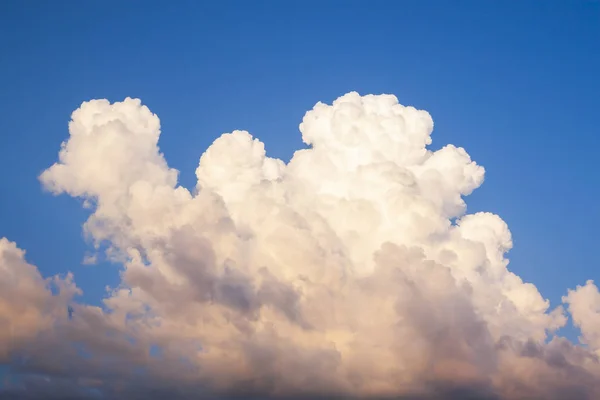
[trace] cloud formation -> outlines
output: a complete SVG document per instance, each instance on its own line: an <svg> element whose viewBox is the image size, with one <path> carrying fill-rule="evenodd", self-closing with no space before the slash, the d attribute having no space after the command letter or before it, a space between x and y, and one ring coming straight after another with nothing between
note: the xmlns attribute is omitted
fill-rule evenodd
<svg viewBox="0 0 600 400"><path fill-rule="evenodd" d="M87 102L74 112L57 162L39 175L43 188L82 199L92 212L83 229L96 248L123 265L120 285L109 292L101 308L76 302L78 290L71 275L44 279L15 243L0 238L0 327L0 362L9 367L0 385L0 398L77 398L122 399L162 397L187 399L238 396L262 398L334 397L436 399L600 399L600 293L592 281L567 292L563 306L552 309L536 288L509 271L506 253L512 246L511 233L502 218L490 213L467 214L464 198L483 183L484 169L471 160L465 150L451 145L430 152L433 121L427 112L400 105L394 95L364 96L351 92L329 104L317 103L299 125L307 149L298 150L288 164L267 156L264 144L243 130L221 135L202 155L196 173L198 186L192 191L177 185L178 171L169 167L159 148L160 124L158 117L134 98L111 104L104 99ZM566 324L568 312L583 334L579 345L551 334Z"/></svg>

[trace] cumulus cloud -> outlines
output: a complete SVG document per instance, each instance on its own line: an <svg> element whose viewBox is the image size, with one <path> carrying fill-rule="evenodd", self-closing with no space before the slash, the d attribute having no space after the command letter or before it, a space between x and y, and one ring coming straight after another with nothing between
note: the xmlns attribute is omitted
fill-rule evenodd
<svg viewBox="0 0 600 400"><path fill-rule="evenodd" d="M563 301L567 304L575 325L579 327L582 333L582 341L593 351L600 356L600 293L597 287L592 280L588 280L584 286L579 286L574 290L569 290L568 295L563 297Z"/></svg>
<svg viewBox="0 0 600 400"><path fill-rule="evenodd" d="M153 395L184 399L237 396L288 397L387 397L421 399L600 399L600 293L591 281L568 292L563 301L582 334L580 345L552 335L568 321L562 306L552 309L536 288L509 271L506 254L512 247L511 233L502 218L490 213L466 214L465 197L483 183L484 169L472 161L465 150L451 145L430 152L433 121L427 112L399 104L394 95L361 96L353 91L328 104L317 103L299 126L307 149L297 151L288 163L267 156L264 144L244 130L221 135L200 157L196 187L191 191L177 184L178 172L169 167L158 146L161 122L137 99L110 104L106 99L87 102L74 112L57 161L40 175L42 186L56 195L64 193L83 199L92 212L83 229L96 248L123 265L120 286L111 289L100 308L76 302L79 291L70 275L45 279L24 259L24 252L6 239L0 240L0 324L0 360L10 367L0 390L8 398L39 398L52 394L59 398L148 398Z"/></svg>

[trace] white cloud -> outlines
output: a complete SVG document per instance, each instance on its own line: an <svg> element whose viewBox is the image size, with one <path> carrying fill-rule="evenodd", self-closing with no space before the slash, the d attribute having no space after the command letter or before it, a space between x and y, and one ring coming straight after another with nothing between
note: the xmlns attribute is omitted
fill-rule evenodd
<svg viewBox="0 0 600 400"><path fill-rule="evenodd" d="M88 101L72 114L69 139L63 144L58 161L39 176L43 185L55 194L66 193L95 205L84 230L97 243L109 241L108 256L123 263L122 282L105 300L106 310L71 302L76 290L68 276L58 296L49 292L36 269L23 261L23 253L4 239L0 285L5 285L17 274L24 274L20 289L32 295L21 300L0 294L0 316L12 327L0 340L4 354L25 354L35 361L30 370L58 378L49 361L53 357L71 360L78 369L60 374L95 383L100 390L118 397L135 390L163 388L186 398L200 390L218 393L256 393L274 396L351 394L364 396L415 395L461 398L474 393L485 398L592 398L600 395L598 362L593 353L557 338L546 345L548 334L567 323L562 307L552 310L533 284L525 283L507 269L506 253L513 245L506 223L491 213L467 214L463 198L483 183L484 169L472 161L464 149L449 145L435 152L427 150L434 124L427 112L400 105L394 96L363 96L351 92L328 105L319 103L305 116L299 128L309 149L297 151L289 164L267 156L262 142L241 130L219 137L199 159L197 192L177 186L177 171L169 168L158 147L160 120L136 99L112 104L104 100ZM565 300L591 351L600 349L599 298L597 288L590 283L569 293ZM141 385L132 374L142 367L155 386ZM62 312L70 303L75 313L71 320ZM83 346L88 357L73 349L73 342ZM160 358L149 353L151 346L160 346Z"/></svg>
<svg viewBox="0 0 600 400"><path fill-rule="evenodd" d="M579 286L574 290L569 290L568 295L563 297L563 301L568 304L568 308L575 324L581 329L583 342L588 345L591 350L595 352L600 356L600 293L597 287L592 280L588 280L584 286Z"/></svg>
<svg viewBox="0 0 600 400"><path fill-rule="evenodd" d="M24 251L18 248L15 243L9 241L5 238L0 238L0 328L0 363L8 362L10 353L15 350L24 350L30 341L35 341L38 334L50 329L56 324L64 321L67 317L67 306L70 299L79 292L72 282L72 277L69 273L65 278L43 279L36 267L27 263L24 259ZM52 288L58 291L58 295L53 295Z"/></svg>

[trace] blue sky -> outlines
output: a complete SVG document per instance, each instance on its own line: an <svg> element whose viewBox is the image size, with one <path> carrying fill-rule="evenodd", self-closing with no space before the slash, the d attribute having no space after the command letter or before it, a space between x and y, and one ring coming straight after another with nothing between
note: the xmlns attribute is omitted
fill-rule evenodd
<svg viewBox="0 0 600 400"><path fill-rule="evenodd" d="M66 139L69 115L83 101L99 97L115 101L137 96L161 118L163 130L160 145L170 165L181 171L180 181L189 188L195 184L194 170L204 149L221 133L245 128L265 142L270 155L287 159L302 145L298 128L302 115L318 101L328 102L349 91L396 94L401 103L429 110L436 124L433 148L450 143L465 147L474 160L486 168L486 183L467 199L469 212L484 210L498 213L510 226L515 245L510 254L512 270L536 286L555 305L568 288L592 279L599 281L597 254L600 220L597 198L600 193L600 176L596 164L599 140L597 118L600 107L600 5L597 1L389 1L219 2L79 2L7 1L0 3L0 133L0 233L27 250L29 262L36 264L45 276L72 270L87 302L97 303L104 293L104 285L117 283L117 266L82 266L86 245L80 229L87 215L78 202L66 196L54 197L42 190L36 176L55 161L62 140Z"/></svg>

